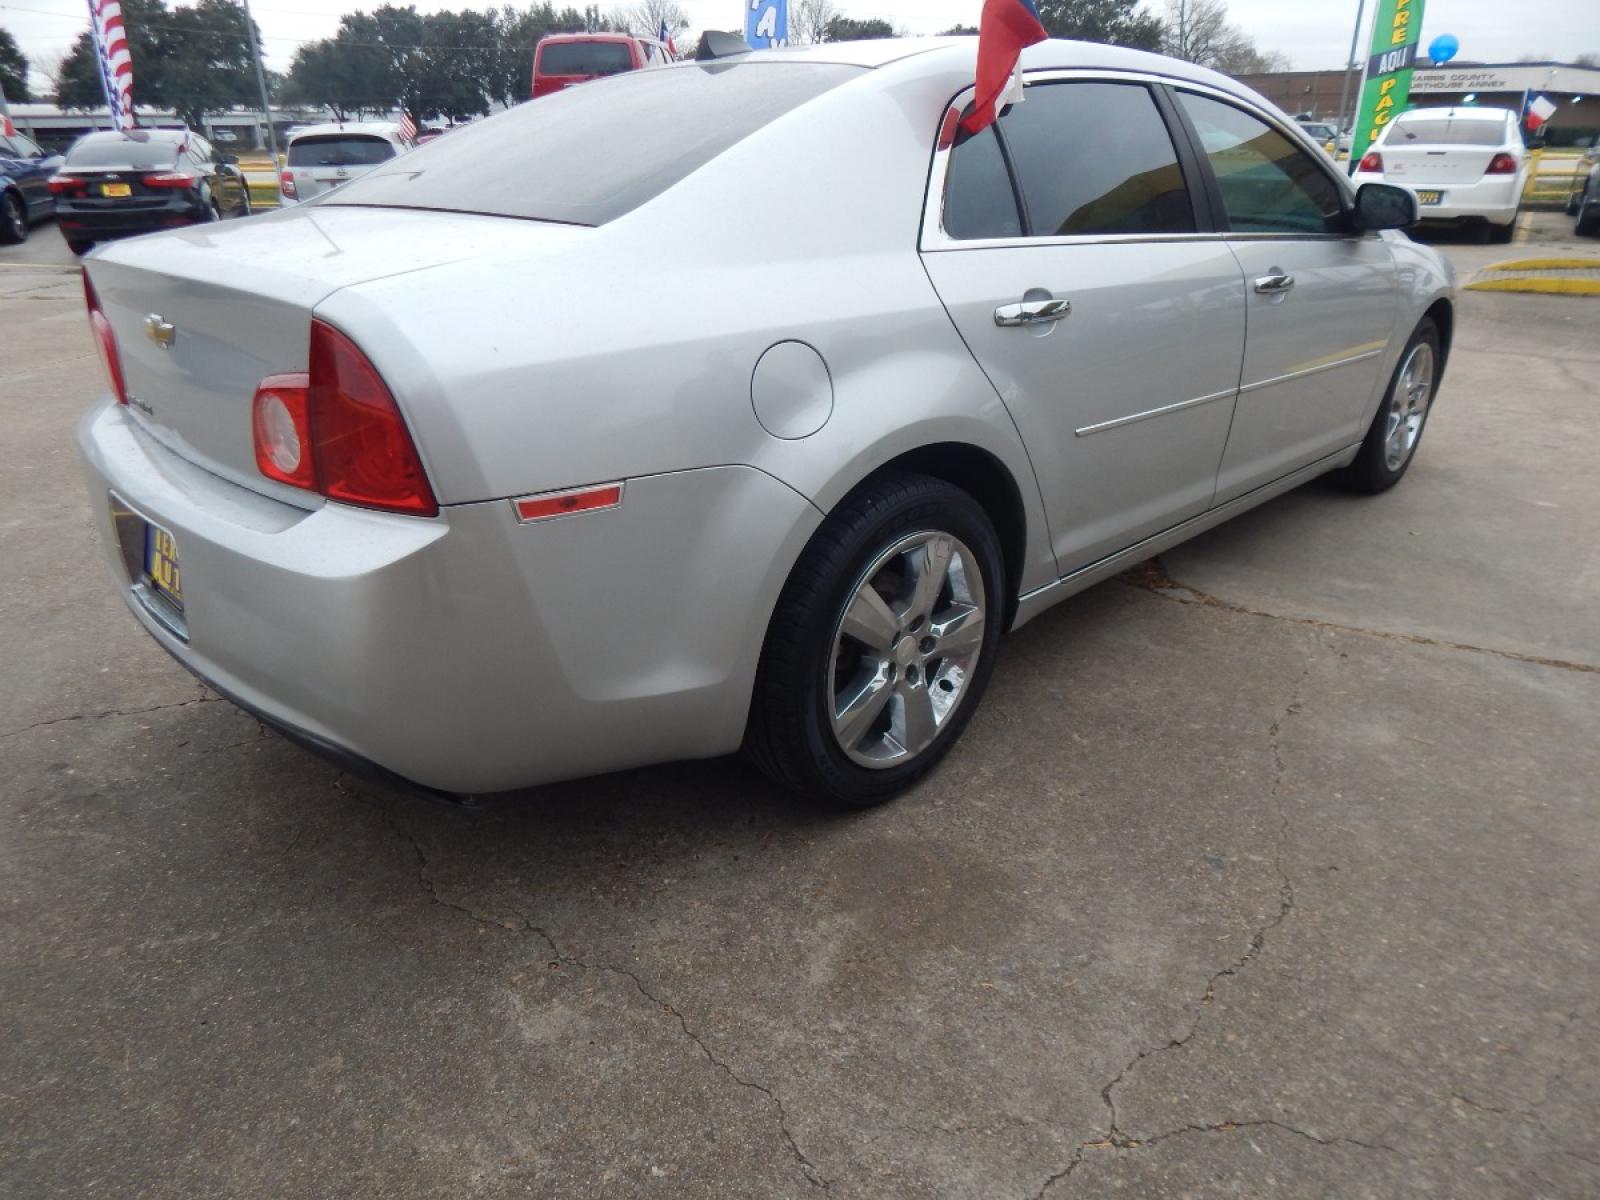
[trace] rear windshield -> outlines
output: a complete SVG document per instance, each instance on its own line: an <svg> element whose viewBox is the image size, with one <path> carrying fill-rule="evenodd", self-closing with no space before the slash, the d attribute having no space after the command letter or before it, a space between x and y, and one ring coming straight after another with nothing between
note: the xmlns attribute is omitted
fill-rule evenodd
<svg viewBox="0 0 1600 1200"><path fill-rule="evenodd" d="M116 139L97 139L80 141L70 149L64 165L73 168L128 167L138 169L172 166L176 161L179 149L177 142L162 140L142 140L127 137Z"/></svg>
<svg viewBox="0 0 1600 1200"><path fill-rule="evenodd" d="M1503 121L1476 119L1430 119L1398 120L1391 127L1386 140L1391 144L1403 144L1414 142L1438 145L1452 144L1490 146L1500 145L1506 139Z"/></svg>
<svg viewBox="0 0 1600 1200"><path fill-rule="evenodd" d="M628 71L634 66L628 44L617 42L581 42L544 43L539 52L538 70L541 75L569 75L602 76Z"/></svg>
<svg viewBox="0 0 1600 1200"><path fill-rule="evenodd" d="M344 134L302 136L291 143L288 153L288 165L304 167L325 166L360 166L375 165L394 157L394 147L388 140L376 136Z"/></svg>
<svg viewBox="0 0 1600 1200"><path fill-rule="evenodd" d="M524 103L503 114L465 126L331 192L326 204L446 210L589 225L603 224L645 203L769 122L858 74L862 68L833 64L765 63L688 65L630 72Z"/></svg>

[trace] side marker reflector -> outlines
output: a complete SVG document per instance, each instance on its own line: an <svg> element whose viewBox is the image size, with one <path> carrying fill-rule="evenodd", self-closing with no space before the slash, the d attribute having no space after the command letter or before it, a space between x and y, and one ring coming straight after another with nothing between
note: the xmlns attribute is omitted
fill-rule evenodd
<svg viewBox="0 0 1600 1200"><path fill-rule="evenodd" d="M541 494L515 499L511 502L520 522L527 523L617 507L622 501L623 483L617 482L608 484Z"/></svg>

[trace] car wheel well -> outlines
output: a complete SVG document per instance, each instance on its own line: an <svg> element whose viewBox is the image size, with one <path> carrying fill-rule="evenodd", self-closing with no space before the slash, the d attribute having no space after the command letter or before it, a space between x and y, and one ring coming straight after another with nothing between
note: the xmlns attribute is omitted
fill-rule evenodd
<svg viewBox="0 0 1600 1200"><path fill-rule="evenodd" d="M911 450L881 465L868 478L893 469L907 470L943 480L971 495L986 512L997 533L1003 558L1007 587L1006 606L1003 628L1007 628L1014 616L1026 554L1027 527L1025 510L1017 483L1009 470L989 452L967 443L937 443Z"/></svg>
<svg viewBox="0 0 1600 1200"><path fill-rule="evenodd" d="M1449 358L1453 332L1453 307L1447 299L1440 298L1424 314L1425 318L1432 319L1439 333L1441 348L1441 360L1438 371L1441 377Z"/></svg>

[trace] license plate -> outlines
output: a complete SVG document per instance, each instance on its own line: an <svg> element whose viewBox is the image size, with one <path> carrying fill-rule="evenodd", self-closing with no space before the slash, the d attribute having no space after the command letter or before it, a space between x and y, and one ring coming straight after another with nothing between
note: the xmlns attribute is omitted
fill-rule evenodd
<svg viewBox="0 0 1600 1200"><path fill-rule="evenodd" d="M1416 194L1420 205L1438 205L1442 202L1443 192L1436 190L1419 190Z"/></svg>
<svg viewBox="0 0 1600 1200"><path fill-rule="evenodd" d="M126 183L104 183L99 186L101 195L107 197L127 197L131 195L131 185Z"/></svg>
<svg viewBox="0 0 1600 1200"><path fill-rule="evenodd" d="M183 608L178 550L171 533L147 521L145 542L144 573L149 588L181 612Z"/></svg>

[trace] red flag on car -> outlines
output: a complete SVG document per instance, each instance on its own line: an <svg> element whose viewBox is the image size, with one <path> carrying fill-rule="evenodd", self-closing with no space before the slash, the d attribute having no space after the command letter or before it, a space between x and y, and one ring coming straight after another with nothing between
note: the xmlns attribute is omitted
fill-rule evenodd
<svg viewBox="0 0 1600 1200"><path fill-rule="evenodd" d="M963 120L963 126L970 135L979 132L995 120L998 103L1025 47L1047 39L1048 34L1041 21L1034 0L985 0L980 20L975 92L972 109Z"/></svg>

